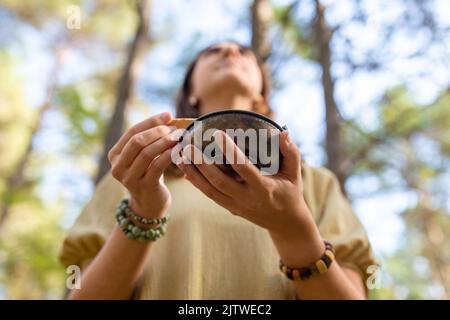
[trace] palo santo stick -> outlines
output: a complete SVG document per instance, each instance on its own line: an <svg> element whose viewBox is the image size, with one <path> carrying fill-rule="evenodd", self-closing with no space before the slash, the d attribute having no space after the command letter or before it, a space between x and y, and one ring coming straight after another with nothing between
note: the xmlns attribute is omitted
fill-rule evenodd
<svg viewBox="0 0 450 320"><path fill-rule="evenodd" d="M175 126L179 129L184 129L196 119L194 118L175 118L168 124L171 125Z"/></svg>

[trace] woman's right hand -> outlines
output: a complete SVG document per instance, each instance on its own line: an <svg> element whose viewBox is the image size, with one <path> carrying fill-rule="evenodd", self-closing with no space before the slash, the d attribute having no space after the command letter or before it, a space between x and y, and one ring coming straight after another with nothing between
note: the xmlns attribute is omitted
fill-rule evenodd
<svg viewBox="0 0 450 320"><path fill-rule="evenodd" d="M111 149L107 155L112 167L111 171L114 178L127 188L131 196L131 209L137 213L147 218L162 218L171 204L171 195L163 180L162 175L171 162L171 148L177 144L178 140L174 134L170 134L177 128L168 125L172 119L172 115L168 111L149 118L144 121L139 123L128 130Z"/></svg>

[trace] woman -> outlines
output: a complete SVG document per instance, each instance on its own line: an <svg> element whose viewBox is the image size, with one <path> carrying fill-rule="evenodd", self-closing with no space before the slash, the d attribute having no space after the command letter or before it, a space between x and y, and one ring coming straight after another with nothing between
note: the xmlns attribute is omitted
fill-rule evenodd
<svg viewBox="0 0 450 320"><path fill-rule="evenodd" d="M170 126L172 115L166 112L152 117L130 128L109 152L112 171L102 181L64 242L60 257L64 265L79 265L82 269L81 288L70 292L71 299L126 299L132 297L142 299L359 299L366 298L366 267L376 264L365 232L340 190L335 176L324 168L312 168L302 162L298 148L292 143L287 131L280 133L280 149L285 161L276 176L264 176L250 163L232 165L243 181L237 181L223 174L216 166L207 164L177 163L180 175L168 174L172 171L171 151L177 142L171 133L176 129ZM234 42L225 42L208 47L200 53L188 70L177 103L177 117L193 117L223 109L241 109L255 111L268 116L273 115L268 103L269 82L261 64L251 50ZM126 197L130 198L130 209L139 216L150 219L171 215L166 234L156 241L140 242L128 238L115 220L114 213L119 202ZM329 265L316 274L300 279L290 280L279 268L279 261L289 268L314 267L327 251L323 239L335 246L336 260L322 258ZM235 144L223 134L227 147L238 153ZM186 149L183 154L188 160L192 150Z"/></svg>

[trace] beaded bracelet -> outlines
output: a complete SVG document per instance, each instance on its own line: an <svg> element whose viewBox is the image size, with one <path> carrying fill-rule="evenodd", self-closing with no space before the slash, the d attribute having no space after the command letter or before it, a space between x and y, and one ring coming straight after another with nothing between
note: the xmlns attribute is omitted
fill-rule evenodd
<svg viewBox="0 0 450 320"><path fill-rule="evenodd" d="M158 225L158 227L149 229L143 229L137 226L133 222L129 217L126 212L131 213L135 216L139 217L143 219L145 218L139 216L130 209L128 205L129 203L128 199L123 199L119 205L116 212L116 219L118 224L121 229L129 239L134 240L141 242L151 241L155 241L165 234L167 227L167 223L170 217L169 216L159 219L154 219L150 220L146 219L149 223L151 220L153 225Z"/></svg>
<svg viewBox="0 0 450 320"><path fill-rule="evenodd" d="M308 267L296 268L287 267L280 258L279 266L280 270L291 280L305 280L309 278L314 275L323 274L327 272L330 266L335 259L335 252L334 248L330 242L324 241L325 247L325 251L322 257L314 263Z"/></svg>
<svg viewBox="0 0 450 320"><path fill-rule="evenodd" d="M128 217L130 217L142 224L147 225L157 225L162 224L168 221L170 216L166 216L161 218L147 219L138 215L130 208L129 203L129 199L124 198L119 205L119 209L123 211L126 215Z"/></svg>

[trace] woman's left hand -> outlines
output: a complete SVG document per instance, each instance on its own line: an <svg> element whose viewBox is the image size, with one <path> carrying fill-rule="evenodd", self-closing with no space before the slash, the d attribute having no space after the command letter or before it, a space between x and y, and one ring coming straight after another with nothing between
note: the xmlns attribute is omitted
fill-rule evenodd
<svg viewBox="0 0 450 320"><path fill-rule="evenodd" d="M289 241L317 234L314 230L308 230L316 227L303 197L303 185L301 173L301 155L296 145L292 143L286 130L280 133L280 149L283 156L282 166L276 175L263 175L250 161L229 136L224 131L216 131L214 135L215 141L224 141L223 145L218 144L224 154L229 155L234 154L235 161L228 161L244 182L239 182L235 179L226 175L215 164L208 164L203 161L199 164L193 164L191 160L195 152L202 152L190 144L183 149L184 161L177 164L190 182L207 196L223 207L229 210L232 214L240 216L268 230L273 236L281 241ZM230 149L234 152L224 152Z"/></svg>

